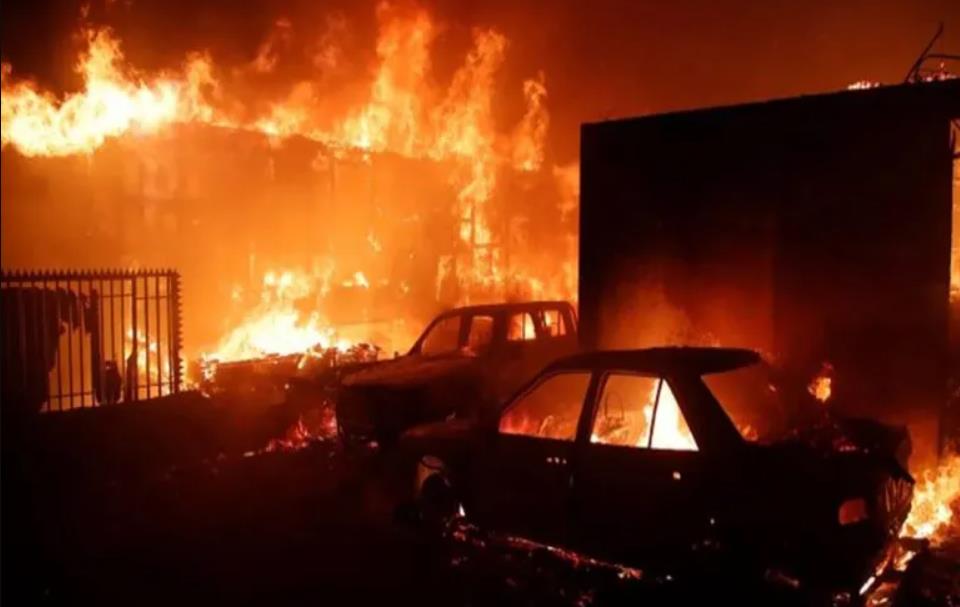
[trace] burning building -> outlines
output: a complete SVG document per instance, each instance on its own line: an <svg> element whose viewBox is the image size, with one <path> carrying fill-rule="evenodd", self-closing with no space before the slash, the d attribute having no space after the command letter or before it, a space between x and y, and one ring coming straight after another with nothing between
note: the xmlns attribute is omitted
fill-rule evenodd
<svg viewBox="0 0 960 607"><path fill-rule="evenodd" d="M5 267L176 267L183 277L185 356L238 360L369 340L389 352L406 349L423 321L445 305L520 297L571 297L575 289L576 170L554 167L543 149L549 119L544 75L532 74L518 91L498 91L496 76L506 58L508 41L493 29L476 29L460 65L442 82L431 71L432 47L441 29L428 12L383 3L376 8L376 42L372 67L346 76L338 68L345 19L331 19L321 39L302 42L311 50L315 69L309 77L277 86L271 77L296 43L296 24L279 19L249 65L219 66L201 52L188 56L179 70L148 74L125 61L122 42L109 29L83 26L84 48L76 64L83 88L61 98L22 78L10 64L3 65L3 258ZM494 118L493 106L498 96L511 95L517 108L508 125Z"/></svg>

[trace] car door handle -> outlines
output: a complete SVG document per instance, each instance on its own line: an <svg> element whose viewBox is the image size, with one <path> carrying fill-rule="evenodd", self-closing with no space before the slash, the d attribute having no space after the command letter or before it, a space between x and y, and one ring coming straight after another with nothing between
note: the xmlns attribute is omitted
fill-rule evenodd
<svg viewBox="0 0 960 607"><path fill-rule="evenodd" d="M547 464L553 465L564 466L568 465L568 461L567 458L558 456L547 456L545 460Z"/></svg>

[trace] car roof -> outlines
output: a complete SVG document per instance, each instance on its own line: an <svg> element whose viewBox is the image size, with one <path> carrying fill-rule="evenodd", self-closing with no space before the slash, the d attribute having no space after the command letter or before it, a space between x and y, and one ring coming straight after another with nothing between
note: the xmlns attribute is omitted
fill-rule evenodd
<svg viewBox="0 0 960 607"><path fill-rule="evenodd" d="M542 300L540 301L506 302L459 307L447 310L437 316L443 316L456 315L464 313L471 313L475 314L484 313L493 313L505 310L515 310L519 311L539 308L544 307L558 307L565 308L571 305L563 300Z"/></svg>
<svg viewBox="0 0 960 607"><path fill-rule="evenodd" d="M672 346L630 350L604 350L579 353L559 359L548 367L548 371L580 369L614 369L667 374L703 375L734 370L759 362L761 358L757 352L748 349L734 348Z"/></svg>

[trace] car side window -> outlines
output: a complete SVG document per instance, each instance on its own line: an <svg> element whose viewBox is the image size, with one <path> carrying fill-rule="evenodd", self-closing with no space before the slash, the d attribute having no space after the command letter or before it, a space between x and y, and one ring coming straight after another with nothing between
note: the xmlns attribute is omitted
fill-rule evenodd
<svg viewBox="0 0 960 607"><path fill-rule="evenodd" d="M489 348L493 340L494 317L490 315L475 315L471 317L469 331L467 341L467 347L476 354L484 351Z"/></svg>
<svg viewBox="0 0 960 607"><path fill-rule="evenodd" d="M609 373L603 380L591 434L591 443L629 447L697 451L697 446L668 382L661 378L627 373Z"/></svg>
<svg viewBox="0 0 960 607"><path fill-rule="evenodd" d="M499 431L504 434L519 435L540 438L571 441L575 440L578 423L585 395L590 382L590 373L586 371L558 373L545 377L511 403L499 420Z"/></svg>
<svg viewBox="0 0 960 607"><path fill-rule="evenodd" d="M421 343L420 352L425 355L438 354L452 352L458 349L459 345L461 318L460 316L452 316L441 320L434 325Z"/></svg>
<svg viewBox="0 0 960 607"><path fill-rule="evenodd" d="M542 313L542 322L544 335L548 337L560 337L567 334L567 330L563 314L559 309L545 309Z"/></svg>
<svg viewBox="0 0 960 607"><path fill-rule="evenodd" d="M524 341L536 339L536 330L533 317L530 312L519 312L510 315L508 320L507 333L507 341Z"/></svg>

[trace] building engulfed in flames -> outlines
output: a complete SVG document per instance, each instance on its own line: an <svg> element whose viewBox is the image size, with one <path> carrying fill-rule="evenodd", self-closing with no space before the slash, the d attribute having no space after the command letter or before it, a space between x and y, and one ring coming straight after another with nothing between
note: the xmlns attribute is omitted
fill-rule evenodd
<svg viewBox="0 0 960 607"><path fill-rule="evenodd" d="M513 298L576 298L577 168L553 166L544 150L549 122L545 75L535 74L517 91L496 91L497 75L507 55L508 41L496 31L477 29L460 66L440 85L431 76L431 49L440 29L428 13L381 4L377 9L376 60L369 74L356 74L350 86L338 87L323 80L335 67L340 53L335 35L318 42L316 78L289 83L283 95L265 100L256 94L256 80L276 70L296 25L280 19L250 65L221 67L202 53L187 56L180 70L158 74L142 74L125 61L121 42L109 29L86 27L85 46L76 66L83 88L60 98L15 73L15 66L2 65L3 261L8 266L177 266L184 276L186 354L233 360L371 340L389 351L407 348L424 320L444 305ZM506 128L493 116L496 97L511 94L522 100L522 108Z"/></svg>

